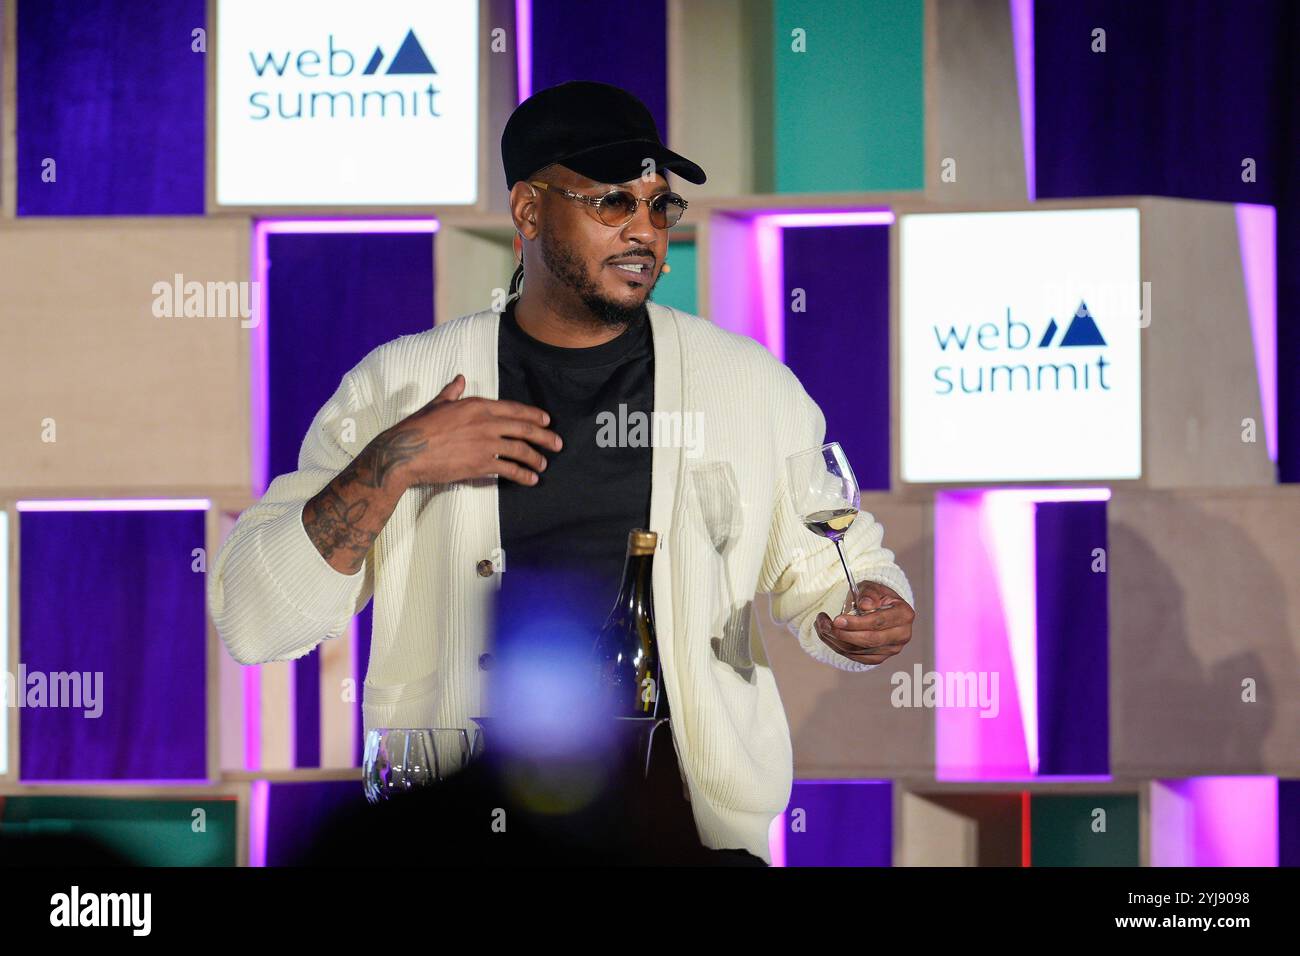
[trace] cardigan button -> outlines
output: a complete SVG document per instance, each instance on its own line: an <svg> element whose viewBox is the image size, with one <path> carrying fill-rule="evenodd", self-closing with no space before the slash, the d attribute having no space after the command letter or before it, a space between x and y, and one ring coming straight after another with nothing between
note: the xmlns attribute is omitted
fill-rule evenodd
<svg viewBox="0 0 1300 956"><path fill-rule="evenodd" d="M488 670L491 666L493 659L492 655L489 653L482 653L478 659L478 666L480 670L484 671Z"/></svg>
<svg viewBox="0 0 1300 956"><path fill-rule="evenodd" d="M476 567L478 575L482 577L487 577L492 575L494 571L494 565L491 559L485 559L478 560Z"/></svg>

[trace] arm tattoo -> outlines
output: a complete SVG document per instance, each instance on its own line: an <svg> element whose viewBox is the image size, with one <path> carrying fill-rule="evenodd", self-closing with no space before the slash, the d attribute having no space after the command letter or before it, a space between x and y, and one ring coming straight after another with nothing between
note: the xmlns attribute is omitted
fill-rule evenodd
<svg viewBox="0 0 1300 956"><path fill-rule="evenodd" d="M352 557L348 564L349 573L355 573L362 565L377 534L358 527L366 511L368 502L363 499L348 503L330 484L304 510L304 527L316 548L327 560L337 552L351 552Z"/></svg>
<svg viewBox="0 0 1300 956"><path fill-rule="evenodd" d="M314 498L304 507L303 522L310 539L327 561L336 553L350 553L348 564L349 572L354 573L361 567L379 531L362 527L369 503L363 494L349 501L340 493L352 485L381 490L386 479L396 467L416 456L428 443L418 438L412 428L380 434Z"/></svg>
<svg viewBox="0 0 1300 956"><path fill-rule="evenodd" d="M426 446L427 441L417 439L412 428L382 434L369 444L339 475L339 488L345 487L355 482L371 488L381 488L385 480L395 467L415 457Z"/></svg>

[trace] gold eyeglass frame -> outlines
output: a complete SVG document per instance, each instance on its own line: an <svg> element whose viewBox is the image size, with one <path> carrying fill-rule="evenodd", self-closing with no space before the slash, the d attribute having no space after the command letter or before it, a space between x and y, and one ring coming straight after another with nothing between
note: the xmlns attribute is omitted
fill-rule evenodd
<svg viewBox="0 0 1300 956"><path fill-rule="evenodd" d="M674 192L661 192L649 197L638 197L629 190L621 187L609 190L599 196L588 196L574 192L554 184L530 180L528 184L558 193L568 198L592 206L601 222L614 228L619 228L632 221L641 202L648 206L661 196L671 195L681 202L683 218L689 205L688 201ZM630 215L621 223L611 224L600 218L599 207L606 197L620 191L632 196L636 203ZM671 229L682 221L680 216L677 221L666 226L657 228ZM651 207L652 225L654 212Z"/></svg>

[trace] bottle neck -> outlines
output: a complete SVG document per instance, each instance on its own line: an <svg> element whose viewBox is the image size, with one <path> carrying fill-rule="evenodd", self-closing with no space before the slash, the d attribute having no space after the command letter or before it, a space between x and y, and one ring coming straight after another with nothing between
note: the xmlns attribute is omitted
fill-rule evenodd
<svg viewBox="0 0 1300 956"><path fill-rule="evenodd" d="M619 609L635 610L638 603L647 600L651 589L653 552L648 554L630 554L626 556L623 577L616 604Z"/></svg>

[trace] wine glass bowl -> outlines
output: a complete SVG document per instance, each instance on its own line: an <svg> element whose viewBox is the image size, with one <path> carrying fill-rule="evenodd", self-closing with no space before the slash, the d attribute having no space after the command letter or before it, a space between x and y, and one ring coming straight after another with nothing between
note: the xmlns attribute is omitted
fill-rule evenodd
<svg viewBox="0 0 1300 956"><path fill-rule="evenodd" d="M472 748L468 731L461 728L376 728L367 733L363 759L363 785L366 798L371 803L376 803L419 788L430 786L462 770L482 750L478 732Z"/></svg>
<svg viewBox="0 0 1300 956"><path fill-rule="evenodd" d="M796 453L787 458L787 475L792 504L797 515L808 530L832 541L835 545L849 585L842 614L856 615L863 613L857 606L857 586L843 554L841 542L857 516L860 503L860 489L852 468L838 442L830 442L819 447Z"/></svg>

